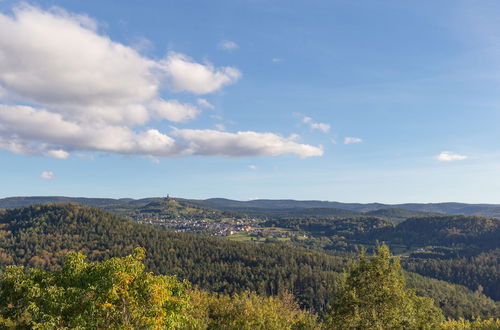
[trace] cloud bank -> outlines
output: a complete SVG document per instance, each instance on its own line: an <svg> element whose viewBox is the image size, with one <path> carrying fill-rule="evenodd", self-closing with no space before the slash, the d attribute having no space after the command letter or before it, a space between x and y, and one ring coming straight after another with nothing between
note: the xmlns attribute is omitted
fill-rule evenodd
<svg viewBox="0 0 500 330"><path fill-rule="evenodd" d="M178 136L190 144L186 150L191 154L207 156L210 155L222 155L234 157L249 156L276 156L286 154L295 154L302 158L323 155L323 148L297 143L298 136L295 135L285 138L273 133L258 133L250 131L233 133L205 129L205 130L182 129L174 131L173 135Z"/></svg>
<svg viewBox="0 0 500 330"><path fill-rule="evenodd" d="M240 71L234 67L217 67L210 63L198 63L187 55L171 52L162 59L156 60L143 56L133 48L112 40L98 31L96 22L88 16L72 14L58 8L43 10L26 4L14 8L12 15L0 13L0 148L22 154L30 154L65 159L74 151L90 151L159 157L191 155L258 156L293 154L303 157L322 155L322 148L298 143L295 139L281 137L277 134L250 132L226 133L208 130L178 130L163 132L150 126L152 122L186 123L196 119L203 108L210 108L214 106L198 96L216 92L242 78ZM178 92L195 96L192 103L182 103L174 98ZM168 98L159 92L168 91Z"/></svg>

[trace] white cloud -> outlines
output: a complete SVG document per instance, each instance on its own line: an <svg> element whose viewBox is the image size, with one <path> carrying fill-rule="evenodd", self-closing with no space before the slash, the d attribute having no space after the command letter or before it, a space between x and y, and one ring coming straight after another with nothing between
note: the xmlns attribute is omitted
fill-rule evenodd
<svg viewBox="0 0 500 330"><path fill-rule="evenodd" d="M114 42L89 27L90 23L82 24L82 19L60 10L47 12L33 7L24 6L14 9L14 18L0 14L0 83L8 100L26 102L51 108L56 112L64 113L66 117L79 120L99 119L107 122L141 124L147 121L148 114L142 103L155 97L159 86L159 82L153 71L155 62L141 56L133 49Z"/></svg>
<svg viewBox="0 0 500 330"><path fill-rule="evenodd" d="M232 51L237 49L239 48L238 44L232 41L227 40L223 40L218 44L218 48L222 50L228 51Z"/></svg>
<svg viewBox="0 0 500 330"><path fill-rule="evenodd" d="M22 144L23 151L19 153L47 153L47 145L54 146L62 146L70 150L86 150L112 152L127 154L150 154L167 156L175 154L175 140L154 129L149 129L137 133L127 127L109 125L101 123L76 123L64 119L62 115L49 112L43 109L36 109L26 106L12 106L0 105L0 136L12 141L19 139L23 141L43 141L43 144L24 142ZM64 154L61 152L52 152L52 156Z"/></svg>
<svg viewBox="0 0 500 330"><path fill-rule="evenodd" d="M354 144L361 143L364 141L360 138L354 137L345 137L344 140L344 144Z"/></svg>
<svg viewBox="0 0 500 330"><path fill-rule="evenodd" d="M157 156L173 156L194 154L203 155L250 156L272 156L286 154L295 154L301 157L319 156L323 154L322 148L296 143L297 136L284 138L272 133L241 132L235 133L230 133L211 130L175 130L171 133L181 140L177 141L155 129L149 129L139 132L135 132L128 127L114 126L98 123L77 124L66 120L59 114L54 114L42 109L36 109L26 106L10 106L0 105L0 136L6 137L15 142L17 138L23 141L42 141L46 143L37 147L40 153L47 153L46 144L56 146L63 146L69 150L86 150ZM30 150L36 148L36 144L17 143L3 148L11 150L17 148L19 153L35 153ZM63 156L64 152L58 151L52 155Z"/></svg>
<svg viewBox="0 0 500 330"><path fill-rule="evenodd" d="M330 129L330 125L325 123L317 122L316 122L310 117L305 116L302 118L302 122L308 125L311 129L315 130L319 130L323 132L323 133L327 133Z"/></svg>
<svg viewBox="0 0 500 330"><path fill-rule="evenodd" d="M248 165L248 168L252 170L256 170L259 168L255 165Z"/></svg>
<svg viewBox="0 0 500 330"><path fill-rule="evenodd" d="M188 104L183 104L175 100L171 100L155 99L150 104L151 108L154 110L159 117L175 122L186 122L192 120L197 117L199 111L194 105Z"/></svg>
<svg viewBox="0 0 500 330"><path fill-rule="evenodd" d="M467 159L467 156L458 154L448 151L444 151L435 157L438 161L445 162L447 162L458 161Z"/></svg>
<svg viewBox="0 0 500 330"><path fill-rule="evenodd" d="M83 16L76 16L59 9L47 11L25 5L14 9L14 17L0 14L0 81L1 97L11 102L20 102L40 105L79 121L99 120L115 124L143 124L150 119L148 108L150 102L159 98L158 92L162 84L173 83L174 87L183 90L194 90L198 93L208 93L218 91L222 86L236 81L240 74L238 70L230 67L216 68L210 64L205 65L195 62L184 55L172 52L164 60L157 61L141 56L135 49L113 41L95 30L95 25L90 18Z"/></svg>
<svg viewBox="0 0 500 330"><path fill-rule="evenodd" d="M215 106L210 103L210 102L205 99L201 98L198 98L197 100L197 104L202 107L205 108L211 109L215 109Z"/></svg>
<svg viewBox="0 0 500 330"><path fill-rule="evenodd" d="M48 180L55 179L55 176L53 172L49 171L44 171L40 174L40 178Z"/></svg>
<svg viewBox="0 0 500 330"><path fill-rule="evenodd" d="M205 94L214 92L226 85L231 84L240 79L241 75L240 71L233 67L229 67L215 68L211 63L201 64L195 62L190 58L182 54L176 53L171 53L163 62L162 67L169 76L171 89L178 92L185 91L197 94Z"/></svg>
<svg viewBox="0 0 500 330"><path fill-rule="evenodd" d="M173 135L182 138L185 142L189 143L189 153L197 155L209 156L210 155L220 155L233 157L250 156L276 156L286 154L294 154L302 158L323 155L323 150L321 146L317 147L309 145L297 143L298 136L294 135L287 138L271 133L259 133L250 131L233 133L210 130L183 129L174 131Z"/></svg>
<svg viewBox="0 0 500 330"><path fill-rule="evenodd" d="M179 102L171 97L165 98L159 93L167 87L176 92L186 92L197 95L211 93L237 81L242 75L235 67L217 67L209 63L198 63L184 54L168 53L164 59L154 60L141 55L133 48L114 41L99 32L97 23L87 16L72 14L57 8L46 11L27 5L15 7L11 16L0 13L0 148L21 154L37 155L65 159L74 151L76 156L84 152L102 152L159 157L165 157L196 154L205 155L243 156L295 154L301 157L317 156L323 153L321 148L295 142L294 137L284 138L272 133L243 132L229 133L212 130L175 130L168 134L150 126L151 121L187 122L196 118L200 111L198 107L214 108L207 100L199 98L196 105Z"/></svg>
<svg viewBox="0 0 500 330"><path fill-rule="evenodd" d="M272 61L274 63L278 63L282 62L282 59L280 58L272 58L271 62Z"/></svg>
<svg viewBox="0 0 500 330"><path fill-rule="evenodd" d="M69 157L69 153L64 150L60 149L57 149L53 150L49 150L47 153L47 155L54 158L65 159Z"/></svg>

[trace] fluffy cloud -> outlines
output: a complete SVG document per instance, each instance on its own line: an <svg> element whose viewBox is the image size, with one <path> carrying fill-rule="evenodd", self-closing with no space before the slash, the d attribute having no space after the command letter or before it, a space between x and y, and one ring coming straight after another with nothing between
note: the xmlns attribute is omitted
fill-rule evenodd
<svg viewBox="0 0 500 330"><path fill-rule="evenodd" d="M320 148L297 143L270 133L243 132L216 138L211 130L177 130L169 134L150 127L150 121L187 122L196 118L200 112L199 107L214 108L209 102L200 98L196 100L197 104L181 103L171 96L164 98L159 91L182 92L198 95L216 92L225 86L235 83L242 75L235 67L216 67L210 63L198 63L186 55L171 52L158 61L142 55L135 49L112 40L98 31L96 22L84 15L74 15L61 9L43 10L27 5L14 8L12 15L0 14L0 148L21 154L31 154L62 159L68 158L73 151L92 151L164 157L195 154L236 156L255 155L276 155L290 153L305 157L322 152ZM251 134L263 137L263 141L251 145ZM217 142L215 146L209 146L205 141ZM187 132L197 132L197 138Z"/></svg>
<svg viewBox="0 0 500 330"><path fill-rule="evenodd" d="M137 154L167 156L175 154L176 143L172 138L154 129L150 129L137 133L125 126L114 126L101 123L77 123L65 120L63 116L43 109L37 109L27 106L12 106L0 105L0 136L12 141L21 141L10 148L5 148L15 152L14 148L19 148L18 153L29 153L48 154L53 157L62 158L67 157L67 152L63 149L74 150L86 150L112 152L127 154ZM44 141L42 144L26 143L22 141ZM61 149L46 150L47 145L59 147Z"/></svg>
<svg viewBox="0 0 500 330"><path fill-rule="evenodd" d="M467 156L458 154L448 151L444 151L435 157L438 161L445 162L447 162L458 161L467 159Z"/></svg>
<svg viewBox="0 0 500 330"><path fill-rule="evenodd" d="M252 170L256 170L259 168L255 165L248 165L248 168Z"/></svg>
<svg viewBox="0 0 500 330"><path fill-rule="evenodd" d="M229 51L235 50L239 48L238 44L235 43L235 42L227 40L223 40L218 44L218 48L222 50Z"/></svg>
<svg viewBox="0 0 500 330"><path fill-rule="evenodd" d="M59 11L45 12L33 7L23 6L14 10L14 18L0 14L0 82L7 100L26 102L51 108L56 112L64 113L66 117L81 121L96 119L113 123L123 123L142 124L148 120L148 114L143 103L156 96L159 84L158 78L153 73L155 62L141 56L133 49L114 42L108 38L97 34L91 20Z"/></svg>
<svg viewBox="0 0 500 330"><path fill-rule="evenodd" d="M53 172L49 171L44 171L40 174L40 178L48 180L55 179L55 176Z"/></svg>
<svg viewBox="0 0 500 330"><path fill-rule="evenodd" d="M271 133L260 133L249 131L233 133L210 130L203 130L185 129L174 131L173 134L181 138L189 144L189 153L206 156L215 155L221 155L233 157L248 156L274 156L286 154L294 154L302 158L323 155L323 148L297 143L298 136L293 136L287 138Z"/></svg>
<svg viewBox="0 0 500 330"><path fill-rule="evenodd" d="M150 104L151 108L155 110L157 115L162 118L175 122L186 122L194 119L198 115L199 111L194 105L188 104L183 104L175 100L167 101L162 99L153 100Z"/></svg>
<svg viewBox="0 0 500 330"><path fill-rule="evenodd" d="M69 153L64 150L60 149L56 149L58 150L49 150L47 153L47 155L54 158L65 159L69 157Z"/></svg>
<svg viewBox="0 0 500 330"><path fill-rule="evenodd" d="M345 137L344 140L344 144L352 144L361 143L364 141L360 138L354 137Z"/></svg>
<svg viewBox="0 0 500 330"><path fill-rule="evenodd" d="M325 123L316 122L310 117L305 116L302 118L302 122L308 125L311 129L315 130L319 130L323 132L323 133L327 133L330 129L330 125Z"/></svg>
<svg viewBox="0 0 500 330"><path fill-rule="evenodd" d="M215 68L211 63L202 64L194 62L191 58L179 53L172 53L162 62L162 67L169 76L171 88L176 92L185 91L197 94L205 94L214 92L226 85L236 82L241 76L240 71L233 67L229 67Z"/></svg>

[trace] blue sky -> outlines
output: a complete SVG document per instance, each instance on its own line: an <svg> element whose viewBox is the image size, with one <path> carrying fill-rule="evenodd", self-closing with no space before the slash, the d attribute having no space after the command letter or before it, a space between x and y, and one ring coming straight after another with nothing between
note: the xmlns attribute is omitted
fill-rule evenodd
<svg viewBox="0 0 500 330"><path fill-rule="evenodd" d="M102 197L142 197L167 195L190 198L226 197L235 199L270 198L316 199L350 202L437 202L448 201L500 203L500 154L498 150L500 113L500 54L499 2L443 1L439 2L403 1L147 1L41 1L24 3L2 0L0 10L0 197L28 195L56 195Z"/></svg>

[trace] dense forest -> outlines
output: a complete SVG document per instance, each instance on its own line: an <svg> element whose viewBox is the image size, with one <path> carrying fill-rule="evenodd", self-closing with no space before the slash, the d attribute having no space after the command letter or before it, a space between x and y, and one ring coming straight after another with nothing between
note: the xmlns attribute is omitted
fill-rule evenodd
<svg viewBox="0 0 500 330"><path fill-rule="evenodd" d="M135 248L133 254L120 258L115 257L98 262L87 262L84 254L72 252L65 255L61 266L49 271L38 268L26 268L22 266L7 266L0 275L0 328L16 329L193 329L263 330L378 329L497 329L500 325L500 319L476 319L472 321L461 318L445 320L442 310L434 304L433 299L417 295L415 290L408 289L398 258L392 256L388 247L382 244L371 257L362 250L358 257L350 260L349 265L340 275L325 313L321 315L301 309L291 294L285 293L277 296L265 297L249 291L227 295L194 288L186 281L181 281L174 276L156 275L146 270L143 261L146 251L142 248Z"/></svg>
<svg viewBox="0 0 500 330"><path fill-rule="evenodd" d="M500 298L500 262L498 246L500 239L500 219L469 216L434 215L422 217L410 218L396 225L392 219L382 218L373 216L308 218L300 217L279 218L266 221L263 225L289 229L308 235L307 239L292 238L291 242L295 245L326 252L332 255L344 255L348 252L356 251L356 246L361 245L371 248L381 241L388 244L393 250L401 254L404 268L409 271L453 283L464 285L473 291L479 291L496 300Z"/></svg>
<svg viewBox="0 0 500 330"><path fill-rule="evenodd" d="M445 246L455 246L468 248L460 252L464 254L474 253L479 250L492 249L498 247L498 239L500 236L500 219L480 217L476 216L435 216L431 217L410 218L393 228L386 228L374 234L374 238L383 239L395 243L410 246L426 246L430 245Z"/></svg>
<svg viewBox="0 0 500 330"><path fill-rule="evenodd" d="M481 292L497 301L500 300L500 249L497 249L481 253L475 256L445 259L441 258L410 258L405 260L404 265L405 269L424 275L463 285L475 291Z"/></svg>
<svg viewBox="0 0 500 330"><path fill-rule="evenodd" d="M226 239L168 231L158 227L139 224L98 209L72 204L58 205L40 205L0 211L0 265L15 264L54 270L60 264L62 256L71 251L78 251L84 254L91 260L104 260L110 257L128 255L137 245L147 249L146 268L157 274L177 275L181 279L186 279L202 288L217 292L230 294L250 290L262 295L279 295L289 292L294 295L302 307L320 313L324 312L334 290L338 272L345 268L347 258L329 255L286 244L257 244L249 242L235 242ZM480 316L485 317L498 315L498 305L478 291L473 292L463 287L431 279L414 274L408 277L409 286L415 288L419 294L432 296L447 316L460 317Z"/></svg>

